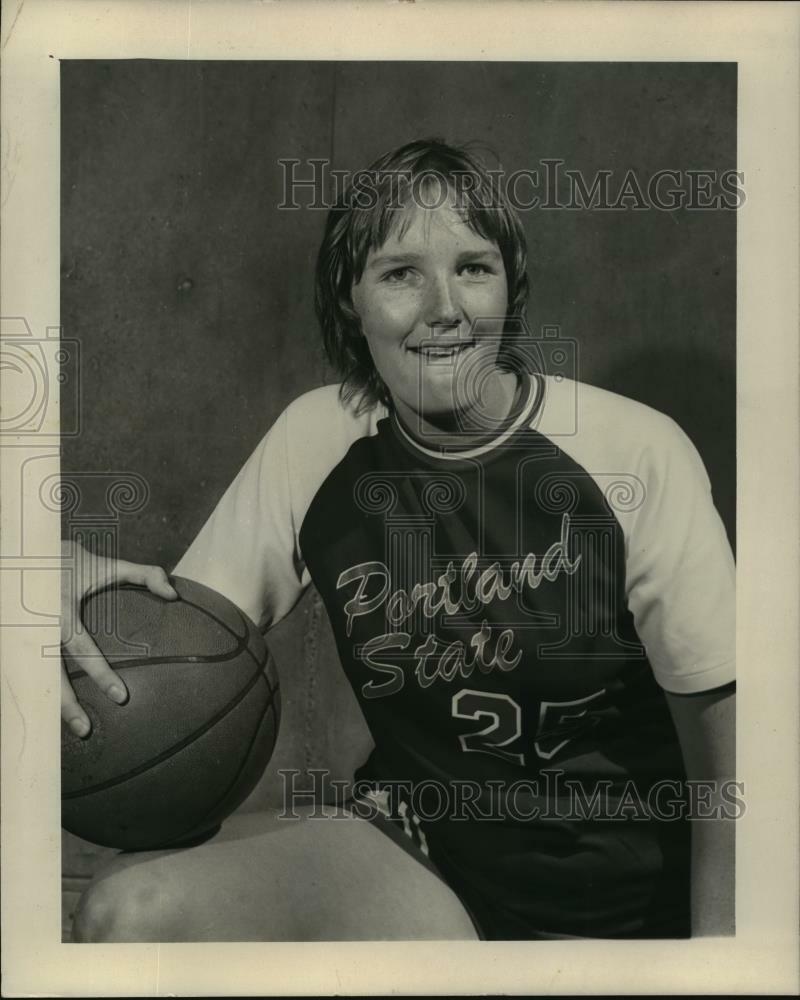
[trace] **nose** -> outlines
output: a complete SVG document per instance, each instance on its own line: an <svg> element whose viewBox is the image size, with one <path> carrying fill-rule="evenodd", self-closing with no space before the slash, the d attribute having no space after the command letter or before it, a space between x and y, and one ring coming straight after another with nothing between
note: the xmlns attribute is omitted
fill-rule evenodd
<svg viewBox="0 0 800 1000"><path fill-rule="evenodd" d="M442 329L451 329L460 325L464 317L458 299L457 291L452 285L448 275L442 274L436 276L429 289L428 300L426 304L426 322L435 334Z"/></svg>

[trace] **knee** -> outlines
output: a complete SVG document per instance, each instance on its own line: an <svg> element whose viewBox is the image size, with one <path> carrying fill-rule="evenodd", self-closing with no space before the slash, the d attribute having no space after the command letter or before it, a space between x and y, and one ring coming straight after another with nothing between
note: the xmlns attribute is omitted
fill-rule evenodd
<svg viewBox="0 0 800 1000"><path fill-rule="evenodd" d="M186 912L184 894L171 880L160 873L134 867L100 877L85 891L75 912L72 930L72 941L81 943L150 942L180 940L182 936L182 923Z"/></svg>

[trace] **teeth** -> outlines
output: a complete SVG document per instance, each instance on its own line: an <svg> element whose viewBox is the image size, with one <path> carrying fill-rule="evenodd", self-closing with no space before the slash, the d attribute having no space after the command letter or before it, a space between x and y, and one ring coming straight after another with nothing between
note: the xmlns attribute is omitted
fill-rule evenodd
<svg viewBox="0 0 800 1000"><path fill-rule="evenodd" d="M446 346L428 347L415 348L417 352L427 356L436 357L447 357L459 351L474 346L470 343L465 342Z"/></svg>

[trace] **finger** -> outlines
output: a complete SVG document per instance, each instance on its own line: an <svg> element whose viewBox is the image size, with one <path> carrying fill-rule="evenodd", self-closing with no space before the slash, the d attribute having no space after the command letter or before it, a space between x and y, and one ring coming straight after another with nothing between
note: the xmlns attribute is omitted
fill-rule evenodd
<svg viewBox="0 0 800 1000"><path fill-rule="evenodd" d="M82 738L87 736L91 730L90 720L78 702L70 683L66 669L62 662L61 697L61 717L75 735Z"/></svg>
<svg viewBox="0 0 800 1000"><path fill-rule="evenodd" d="M117 704L122 704L127 701L128 693L118 674L114 672L108 664L92 638L86 631L78 631L70 638L69 642L64 644L64 648L76 664L84 671L109 699Z"/></svg>
<svg viewBox="0 0 800 1000"><path fill-rule="evenodd" d="M160 566L155 566L129 563L120 561L117 572L118 582L128 582L147 587L153 593L166 599L171 600L177 599L178 593L169 581L167 574Z"/></svg>

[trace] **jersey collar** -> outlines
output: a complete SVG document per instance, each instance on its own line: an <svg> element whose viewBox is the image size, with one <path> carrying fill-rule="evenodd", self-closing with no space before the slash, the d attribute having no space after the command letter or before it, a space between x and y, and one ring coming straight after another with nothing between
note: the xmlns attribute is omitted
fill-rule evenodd
<svg viewBox="0 0 800 1000"><path fill-rule="evenodd" d="M500 448L517 431L531 422L540 407L544 392L544 380L537 374L525 371L520 373L520 390L508 416L502 424L482 441L463 447L455 443L451 445L443 445L433 448L427 447L409 433L394 410L391 415L391 421L401 439L413 449L427 456L447 460L457 460L481 456Z"/></svg>

